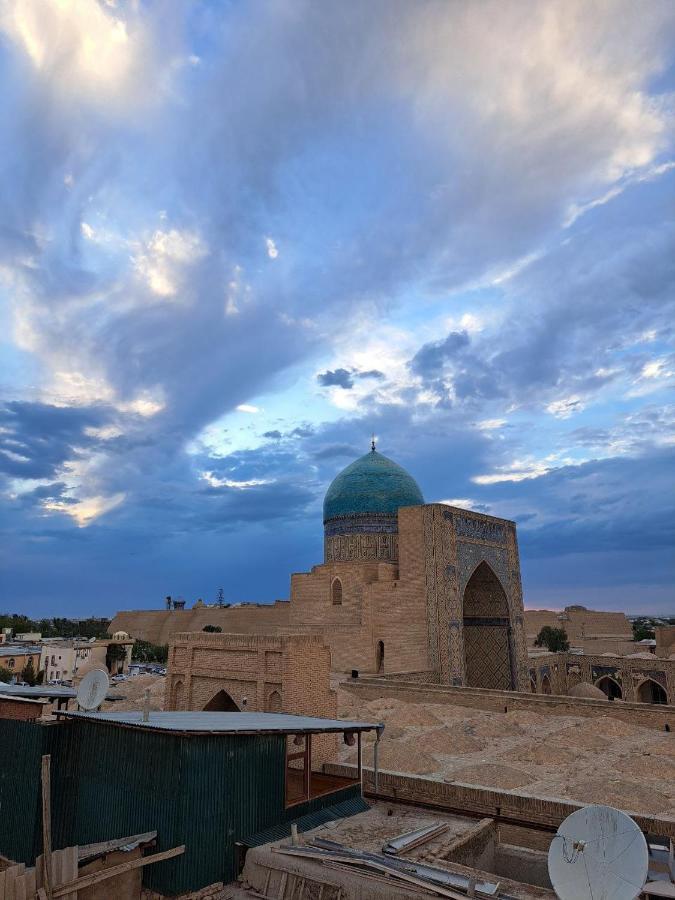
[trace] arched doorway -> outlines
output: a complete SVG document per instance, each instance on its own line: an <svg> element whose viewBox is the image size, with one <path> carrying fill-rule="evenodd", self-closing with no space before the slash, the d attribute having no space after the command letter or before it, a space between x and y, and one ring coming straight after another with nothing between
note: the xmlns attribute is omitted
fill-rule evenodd
<svg viewBox="0 0 675 900"><path fill-rule="evenodd" d="M508 602L505 592L494 572L486 562L481 562L467 583L463 598L463 625L465 668L465 684L469 686L505 690L511 690L515 688L510 645L511 633Z"/></svg>
<svg viewBox="0 0 675 900"><path fill-rule="evenodd" d="M267 712L282 712L282 697L280 691L274 690L269 695L267 699L266 708Z"/></svg>
<svg viewBox="0 0 675 900"><path fill-rule="evenodd" d="M657 704L667 704L667 693L663 687L651 678L648 678L640 684L637 693L639 702Z"/></svg>
<svg viewBox="0 0 675 900"><path fill-rule="evenodd" d="M618 699L622 699L622 688L615 679L610 676L603 676L596 682L596 686L602 690L610 700Z"/></svg>
<svg viewBox="0 0 675 900"><path fill-rule="evenodd" d="M239 708L230 695L224 690L219 690L204 707L204 711L229 711L233 712L240 711Z"/></svg>
<svg viewBox="0 0 675 900"><path fill-rule="evenodd" d="M529 680L530 684L530 689L531 693L536 694L537 692L537 687L536 680L537 679L532 676L531 675Z"/></svg>
<svg viewBox="0 0 675 900"><path fill-rule="evenodd" d="M380 640L377 645L376 668L377 673L382 673L384 670L384 642Z"/></svg>
<svg viewBox="0 0 675 900"><path fill-rule="evenodd" d="M183 707L184 687L184 683L180 680L175 683L174 687L173 700L173 709L177 710L181 710Z"/></svg>
<svg viewBox="0 0 675 900"><path fill-rule="evenodd" d="M552 693L551 683L548 674L544 674L541 680L542 693L547 695L551 695Z"/></svg>

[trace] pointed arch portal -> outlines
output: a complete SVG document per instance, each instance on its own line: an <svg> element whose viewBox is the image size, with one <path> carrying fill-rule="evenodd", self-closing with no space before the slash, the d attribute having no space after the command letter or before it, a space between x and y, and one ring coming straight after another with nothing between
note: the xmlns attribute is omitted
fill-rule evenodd
<svg viewBox="0 0 675 900"><path fill-rule="evenodd" d="M511 644L511 626L508 602L504 589L490 566L484 560L476 569L466 585L463 597L463 623L465 675L465 684L469 686L502 690L515 690Z"/></svg>
<svg viewBox="0 0 675 900"><path fill-rule="evenodd" d="M224 690L219 690L204 707L204 711L238 712L240 709L230 695Z"/></svg>

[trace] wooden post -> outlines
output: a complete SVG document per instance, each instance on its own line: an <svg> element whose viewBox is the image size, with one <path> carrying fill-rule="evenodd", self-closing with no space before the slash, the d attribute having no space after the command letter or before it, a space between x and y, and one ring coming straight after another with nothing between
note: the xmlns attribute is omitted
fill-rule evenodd
<svg viewBox="0 0 675 900"><path fill-rule="evenodd" d="M52 858L51 835L51 794L50 771L50 755L43 755L42 760L42 824L43 852L42 856L43 866L43 886L48 900L52 899Z"/></svg>
<svg viewBox="0 0 675 900"><path fill-rule="evenodd" d="M357 755L358 778L361 788L361 792L363 789L362 762L362 734L360 730L357 734L357 746L358 744Z"/></svg>

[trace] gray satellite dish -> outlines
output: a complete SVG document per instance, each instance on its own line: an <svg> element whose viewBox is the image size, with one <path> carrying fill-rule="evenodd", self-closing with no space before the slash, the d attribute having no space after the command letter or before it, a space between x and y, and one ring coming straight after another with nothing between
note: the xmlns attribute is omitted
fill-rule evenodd
<svg viewBox="0 0 675 900"><path fill-rule="evenodd" d="M105 699L109 688L109 681L107 673L103 670L95 669L87 673L82 680L77 692L76 699L78 705L82 710L90 711L98 708Z"/></svg>
<svg viewBox="0 0 675 900"><path fill-rule="evenodd" d="M574 812L562 822L550 845L548 857L548 870L552 885L560 900L636 900L645 883L648 870L648 850L645 838L635 822L626 814L609 806L591 805Z"/></svg>

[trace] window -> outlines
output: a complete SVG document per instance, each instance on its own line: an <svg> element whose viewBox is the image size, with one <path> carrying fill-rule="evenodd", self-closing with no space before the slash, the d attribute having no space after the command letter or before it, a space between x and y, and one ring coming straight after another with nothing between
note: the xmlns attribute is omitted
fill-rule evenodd
<svg viewBox="0 0 675 900"><path fill-rule="evenodd" d="M342 584L340 578L335 578L331 585L331 599L333 605L342 605Z"/></svg>
<svg viewBox="0 0 675 900"><path fill-rule="evenodd" d="M10 658L8 661L8 668L13 669L15 666L15 660L14 658Z"/></svg>

